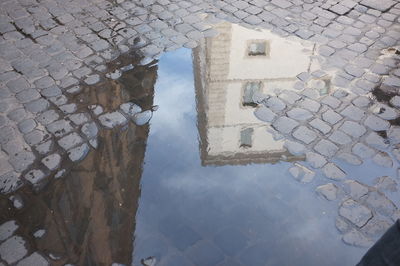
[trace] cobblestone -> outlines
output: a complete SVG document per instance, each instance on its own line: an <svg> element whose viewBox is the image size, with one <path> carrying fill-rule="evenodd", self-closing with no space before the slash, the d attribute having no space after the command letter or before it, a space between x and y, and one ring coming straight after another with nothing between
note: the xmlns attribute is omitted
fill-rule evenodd
<svg viewBox="0 0 400 266"><path fill-rule="evenodd" d="M262 121L267 122L272 122L275 118L276 116L277 115L273 112L268 108L264 106L259 106L254 112L255 116Z"/></svg>
<svg viewBox="0 0 400 266"><path fill-rule="evenodd" d="M375 155L375 150L369 147L362 143L357 143L352 147L352 151L353 153L361 158L370 158Z"/></svg>
<svg viewBox="0 0 400 266"><path fill-rule="evenodd" d="M376 163L389 166L389 159L386 154L373 150L387 148L389 144L400 144L399 131L389 123L398 118L398 110L391 106L399 107L397 95L390 100L390 105L378 103L367 94L380 85L394 87L399 84L395 75L396 61L386 54L381 58L381 49L397 44L398 36L396 30L397 2L391 0L333 1L329 2L274 0L270 2L258 1L191 2L179 1L119 1L107 6L103 0L74 3L48 0L32 8L28 0L23 2L29 11L3 11L10 14L5 20L0 20L0 80L3 85L0 89L1 98L5 100L0 103L0 142L8 157L19 144L18 155L9 156L10 165L2 168L0 179L5 182L0 188L1 193L10 193L23 184L18 173L31 171L36 159L46 165L43 157L60 153L58 145L68 151L69 158L73 161L81 160L90 149L82 137L95 143L100 125L109 128L126 124L129 118L135 117L137 124L147 124L153 112L121 105L119 110L108 110L104 115L102 107L98 105L91 110L92 117L99 117L93 123L88 114L78 113L77 102L70 102L63 93L79 94L82 90L77 83L93 85L103 80L106 62L133 47L147 47L141 50L148 55L157 55L164 50L184 47L196 47L200 38L218 33L206 22L214 12L217 17L268 28L282 36L295 35L305 40L317 41L318 60L329 74L329 81L325 84L327 97L322 95L315 84L301 82L296 84L297 93L288 90L266 101L269 108L263 106L256 108L255 115L265 122L271 123L275 129L284 135L286 148L293 154L306 154L306 160L312 167L328 169L334 156L356 165L363 163L355 154L363 158L371 151L371 156ZM370 240L354 228L346 231L343 240L349 244L360 245L370 244ZM48 265L45 257L36 252L23 260L26 265L34 263ZM310 147L288 139L293 137L308 144L315 142L314 150L319 153L309 152ZM303 81L315 78L303 72ZM338 91L337 87L347 88L348 92ZM400 154L395 146L392 155ZM56 170L57 166L50 166L48 170ZM385 135L386 130L389 141L381 137ZM383 206L374 204L373 210ZM279 115L285 112L288 117ZM353 154L348 153L351 146ZM342 121L343 117L351 121ZM389 201L384 201L389 207Z"/></svg>
<svg viewBox="0 0 400 266"><path fill-rule="evenodd" d="M390 156L385 152L379 152L373 157L373 161L377 164L381 166L391 168L393 166L393 162Z"/></svg>
<svg viewBox="0 0 400 266"><path fill-rule="evenodd" d="M346 177L346 173L336 165L333 163L328 163L322 168L323 172L327 178L334 180L342 180Z"/></svg>
<svg viewBox="0 0 400 266"><path fill-rule="evenodd" d="M50 265L48 261L43 256L36 252L35 252L18 262L17 266L29 266L33 265L38 266L46 266Z"/></svg>
<svg viewBox="0 0 400 266"><path fill-rule="evenodd" d="M330 201L334 200L337 198L337 194L338 190L337 186L331 183L327 183L329 184L318 186L315 191L326 199Z"/></svg>
<svg viewBox="0 0 400 266"><path fill-rule="evenodd" d="M337 113L332 110L328 110L322 114L322 119L327 122L333 125L340 121L343 117Z"/></svg>
<svg viewBox="0 0 400 266"><path fill-rule="evenodd" d="M280 117L272 124L274 128L278 131L282 133L288 134L291 133L292 130L299 125L299 123L292 119L287 117Z"/></svg>
<svg viewBox="0 0 400 266"><path fill-rule="evenodd" d="M318 118L313 119L315 120L310 121L310 123L309 124L314 128L320 131L321 133L326 134L330 132L332 128L331 127L331 126L320 119Z"/></svg>
<svg viewBox="0 0 400 266"><path fill-rule="evenodd" d="M352 142L351 138L347 135L339 131L335 131L328 137L330 138L328 139L337 144L342 145L348 144Z"/></svg>
<svg viewBox="0 0 400 266"><path fill-rule="evenodd" d="M330 158L334 156L339 149L335 144L327 140L321 139L314 147L314 149L319 153Z"/></svg>
<svg viewBox="0 0 400 266"><path fill-rule="evenodd" d="M300 164L295 163L294 166L289 169L289 171L294 178L300 182L304 183L308 183L312 181L314 179L315 173L311 170Z"/></svg>
<svg viewBox="0 0 400 266"><path fill-rule="evenodd" d="M313 131L304 126L299 126L293 133L293 137L307 144L309 144L317 138L317 134Z"/></svg>
<svg viewBox="0 0 400 266"><path fill-rule="evenodd" d="M26 255L28 251L26 247L26 242L19 236L13 236L1 244L0 245L0 257L9 264L11 264L16 262L21 259Z"/></svg>
<svg viewBox="0 0 400 266"><path fill-rule="evenodd" d="M345 121L340 128L340 130L353 137L358 138L365 134L366 132L366 131L365 127L355 122L351 121Z"/></svg>
<svg viewBox="0 0 400 266"><path fill-rule="evenodd" d="M19 227L14 219L9 221L5 222L0 225L0 241L4 241L5 240L14 234L14 233Z"/></svg>

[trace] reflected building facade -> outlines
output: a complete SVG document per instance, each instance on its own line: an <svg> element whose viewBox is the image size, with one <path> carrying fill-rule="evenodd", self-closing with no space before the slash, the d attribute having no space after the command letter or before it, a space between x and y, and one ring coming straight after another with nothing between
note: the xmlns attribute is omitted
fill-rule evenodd
<svg viewBox="0 0 400 266"><path fill-rule="evenodd" d="M203 40L198 47L194 49L193 57L198 115L198 126L201 142L200 146L202 165L246 164L251 162L260 163L272 163L282 160L294 160L298 159L289 154L283 146L283 141L274 140L273 135L267 131L271 126L259 120L254 115L254 110L257 105L257 99L266 95L274 95L277 89L284 89L291 90L297 80L296 76L303 72L318 68L313 56L315 46L309 44L280 37L267 30L258 30L248 29L241 26L227 23L221 23L216 27L220 34L216 37Z"/></svg>
<svg viewBox="0 0 400 266"><path fill-rule="evenodd" d="M29 241L30 250L42 253L51 259L51 265L64 265L68 263L75 265L110 265L114 263L130 265L132 261L136 214L138 207L140 195L140 184L149 129L149 125L137 126L131 122L124 128L109 130L102 130L99 136L99 146L95 151L91 151L83 161L73 165L68 174L62 178L52 180L45 189L36 194L27 188L20 192L26 206L20 211L6 213L2 211L1 218L6 220L14 218L21 227L23 234ZM120 104L134 100L142 106L144 110L150 109L153 104L154 86L157 75L157 66L147 67L138 67L123 74L119 81L109 81L96 87L91 87L84 94L89 96L88 102L100 104L107 110L115 110ZM45 229L44 235L38 238L31 237L39 229Z"/></svg>

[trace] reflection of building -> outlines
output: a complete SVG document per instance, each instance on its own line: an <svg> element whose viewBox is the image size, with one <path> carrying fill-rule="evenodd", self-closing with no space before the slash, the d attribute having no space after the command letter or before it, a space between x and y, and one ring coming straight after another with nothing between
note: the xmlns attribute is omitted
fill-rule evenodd
<svg viewBox="0 0 400 266"><path fill-rule="evenodd" d="M282 141L275 141L271 134L267 132L269 125L258 120L253 114L256 104L254 100L257 95L264 94L273 94L275 89L291 89L296 81L296 76L301 73L310 70L312 63L313 46L303 44L296 41L279 37L265 30L252 30L236 25L223 23L217 26L220 35L214 38L205 40L194 50L194 59L195 83L198 105L201 158L204 165L213 164L221 165L226 164L244 164L252 162L276 162L282 158L293 159L284 149Z"/></svg>
<svg viewBox="0 0 400 266"><path fill-rule="evenodd" d="M139 202L140 192L140 181L149 129L148 125L137 127L132 123L126 130L105 130L101 132L98 150L89 153L83 161L73 166L72 170L64 178L51 181L45 190L36 195L29 192L22 195L25 199L26 205L21 211L12 216L21 226L26 233L31 236L36 230L43 228L46 232L43 237L37 239L31 238L31 247L46 255L58 259L52 260L51 265L64 265L69 262L75 265L110 265L115 262L130 266L132 261L135 226L135 218ZM102 105L107 110L114 110L122 103L136 99L144 109L149 109L153 104L154 83L156 79L157 67L145 69L138 67L126 73L121 77L121 82L127 85L124 89L119 82L112 81L105 90L94 92L98 89L92 87L91 101ZM101 84L100 89L106 84Z"/></svg>

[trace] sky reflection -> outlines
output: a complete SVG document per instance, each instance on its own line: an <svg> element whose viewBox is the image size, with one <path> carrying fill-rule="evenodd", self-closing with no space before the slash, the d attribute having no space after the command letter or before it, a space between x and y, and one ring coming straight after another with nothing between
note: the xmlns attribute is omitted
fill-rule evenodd
<svg viewBox="0 0 400 266"><path fill-rule="evenodd" d="M165 54L160 61L154 103L159 106L151 121L150 130L141 185L141 194L135 236L134 264L139 265L140 259L155 255L160 265L271 265L354 265L365 250L348 246L341 242L340 235L336 230L334 222L337 212L337 202L328 202L316 196L314 190L320 181L305 185L297 182L287 174L290 163L211 166L201 166L198 137L196 105L193 76L191 50L182 49L175 52Z"/></svg>

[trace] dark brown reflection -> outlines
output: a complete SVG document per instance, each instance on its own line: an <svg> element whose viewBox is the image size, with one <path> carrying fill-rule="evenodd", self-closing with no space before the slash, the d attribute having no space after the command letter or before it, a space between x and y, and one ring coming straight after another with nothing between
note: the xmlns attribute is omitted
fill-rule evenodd
<svg viewBox="0 0 400 266"><path fill-rule="evenodd" d="M96 150L92 150L84 160L78 164L73 166L65 177L53 180L41 191L35 194L29 187L17 193L23 197L25 205L21 210L16 211L5 197L1 198L0 217L2 221L14 219L21 225L18 233L28 239L31 250L41 252L49 257L57 258L50 263L54 265L63 265L68 262L77 265L110 265L114 262L131 265L133 250L133 237L135 229L135 219L140 193L140 181L149 131L149 125L137 126L131 122L126 127L112 130L102 130L99 137L99 146ZM119 81L106 82L91 91L83 93L87 102L100 104L107 110L116 110L121 103L132 101L140 104L144 110L150 108L153 104L154 85L157 75L157 66L147 67L142 66L126 72ZM39 229L47 230L42 238L34 238L32 234Z"/></svg>

